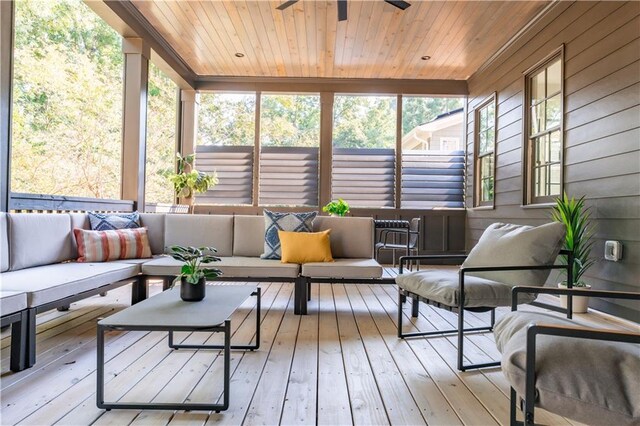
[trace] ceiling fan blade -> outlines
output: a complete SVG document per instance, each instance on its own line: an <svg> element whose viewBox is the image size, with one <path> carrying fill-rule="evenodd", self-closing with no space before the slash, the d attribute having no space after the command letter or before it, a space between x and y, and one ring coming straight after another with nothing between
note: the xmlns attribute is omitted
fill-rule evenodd
<svg viewBox="0 0 640 426"><path fill-rule="evenodd" d="M404 10L408 8L411 4L405 1L399 0L385 0L385 2L394 6L399 9Z"/></svg>
<svg viewBox="0 0 640 426"><path fill-rule="evenodd" d="M338 21L343 21L347 20L347 0L338 0Z"/></svg>
<svg viewBox="0 0 640 426"><path fill-rule="evenodd" d="M299 1L300 0L288 0L278 6L277 7L278 10L283 10L293 5Z"/></svg>

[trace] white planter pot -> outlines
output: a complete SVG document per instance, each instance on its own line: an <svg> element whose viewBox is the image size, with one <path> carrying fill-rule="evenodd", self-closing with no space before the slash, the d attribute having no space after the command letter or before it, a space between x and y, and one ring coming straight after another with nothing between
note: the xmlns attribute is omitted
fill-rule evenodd
<svg viewBox="0 0 640 426"><path fill-rule="evenodd" d="M572 308L573 313L586 313L588 309L589 297L587 296L572 296ZM567 306L567 297L561 294L560 301L561 307L566 308ZM573 289L578 290L584 289L588 290L592 288L589 284L585 287L573 287ZM558 288L568 288L564 284L558 283Z"/></svg>

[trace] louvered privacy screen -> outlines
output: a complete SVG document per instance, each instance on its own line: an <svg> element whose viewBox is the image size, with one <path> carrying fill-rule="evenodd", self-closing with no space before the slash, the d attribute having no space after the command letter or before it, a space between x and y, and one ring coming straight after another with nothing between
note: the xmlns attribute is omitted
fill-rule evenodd
<svg viewBox="0 0 640 426"><path fill-rule="evenodd" d="M393 149L369 149L333 148L332 178L332 198L335 199L339 197L345 199L353 207L394 207L395 163L395 154Z"/></svg>
<svg viewBox="0 0 640 426"><path fill-rule="evenodd" d="M430 208L437 207L464 208L464 151L408 151L402 154L402 189L401 202L403 208Z"/></svg>
<svg viewBox="0 0 640 426"><path fill-rule="evenodd" d="M253 162L253 146L219 146L199 145L196 150L196 168L201 171L211 173L216 170L220 183L205 193L197 195L197 204L225 204L229 205L252 204Z"/></svg>
<svg viewBox="0 0 640 426"><path fill-rule="evenodd" d="M319 175L318 163L319 149L315 147L262 147L260 155L259 194L259 205L308 206L318 206L318 181Z"/></svg>

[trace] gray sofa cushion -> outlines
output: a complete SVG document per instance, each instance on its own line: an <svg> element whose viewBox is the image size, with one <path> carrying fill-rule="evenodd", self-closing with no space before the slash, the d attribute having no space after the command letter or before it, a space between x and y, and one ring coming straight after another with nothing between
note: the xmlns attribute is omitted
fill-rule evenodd
<svg viewBox="0 0 640 426"><path fill-rule="evenodd" d="M140 271L140 265L115 262L93 263L79 263L71 262L43 266L8 272L2 274L2 290L23 291L28 293L28 306L32 307L40 305L125 279L137 276Z"/></svg>
<svg viewBox="0 0 640 426"><path fill-rule="evenodd" d="M372 259L374 250L374 222L372 218L358 217L337 217L317 216L313 223L313 231L317 232L331 229L331 248L334 259L339 258L349 258Z"/></svg>
<svg viewBox="0 0 640 426"><path fill-rule="evenodd" d="M557 414L584 423L598 425L640 424L640 345L551 336L538 336L536 348L536 389L538 393L538 406ZM532 323L566 326L585 326L577 322L542 313L510 312L495 325L494 332L498 348L502 353L502 370L518 393L524 395L525 379L527 326Z"/></svg>
<svg viewBox="0 0 640 426"><path fill-rule="evenodd" d="M22 291L16 291L0 290L0 312L2 316L10 314L23 310L27 308L27 294Z"/></svg>
<svg viewBox="0 0 640 426"><path fill-rule="evenodd" d="M373 259L346 259L334 259L334 262L322 262L306 263L302 265L302 275L307 277L318 278L380 278L383 273L383 269L379 263Z"/></svg>
<svg viewBox="0 0 640 426"><path fill-rule="evenodd" d="M550 223L536 227L499 223L494 223L487 228L476 245L470 252L462 267L515 266L543 265L554 263L560 250L564 244L565 234L565 225L558 223ZM543 286L550 273L550 270L534 270L527 271L472 272L471 275L516 286Z"/></svg>
<svg viewBox="0 0 640 426"><path fill-rule="evenodd" d="M73 237L71 231L71 222L69 214L8 213L8 222L10 253L10 270L14 271L26 268L57 263L68 260L73 258Z"/></svg>
<svg viewBox="0 0 640 426"><path fill-rule="evenodd" d="M152 253L152 254L156 255L164 253L165 219L165 214L141 213L140 216L140 225L147 228L147 233Z"/></svg>
<svg viewBox="0 0 640 426"><path fill-rule="evenodd" d="M283 264L279 260L263 259L252 257L222 257L220 262L214 262L206 266L219 269L223 272L222 279L226 277L271 278L294 278L298 276L300 267L296 264ZM169 256L164 256L147 262L142 265L142 271L144 275L159 276L174 276L179 274L182 263Z"/></svg>
<svg viewBox="0 0 640 426"><path fill-rule="evenodd" d="M169 252L168 247L173 245L190 246L210 246L214 247L218 250L217 255L222 256L231 256L233 244L233 216L229 215L191 215L169 214L165 216L165 253Z"/></svg>
<svg viewBox="0 0 640 426"><path fill-rule="evenodd" d="M265 218L262 216L235 215L234 220L234 230L233 253L234 256L260 257L264 251Z"/></svg>
<svg viewBox="0 0 640 426"><path fill-rule="evenodd" d="M0 212L0 272L8 271L9 267L9 246L8 237L7 218L6 213Z"/></svg>
<svg viewBox="0 0 640 426"><path fill-rule="evenodd" d="M399 275L396 278L396 282L400 288L407 290L433 301L450 306L458 306L459 300L459 272L443 269L431 269ZM465 307L488 307L511 306L511 286L483 278L465 275ZM519 303L527 303L535 299L533 295L522 295Z"/></svg>

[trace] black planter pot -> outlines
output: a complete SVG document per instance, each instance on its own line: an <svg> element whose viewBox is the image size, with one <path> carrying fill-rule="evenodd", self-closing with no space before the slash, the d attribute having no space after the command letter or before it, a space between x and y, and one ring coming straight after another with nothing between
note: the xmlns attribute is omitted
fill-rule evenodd
<svg viewBox="0 0 640 426"><path fill-rule="evenodd" d="M206 281L204 277L199 280L198 284L192 284L187 282L185 278L181 279L180 295L182 300L190 302L200 301L205 298L206 290Z"/></svg>

